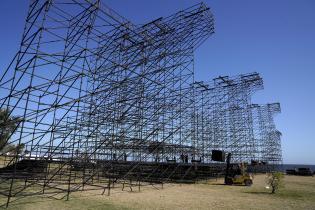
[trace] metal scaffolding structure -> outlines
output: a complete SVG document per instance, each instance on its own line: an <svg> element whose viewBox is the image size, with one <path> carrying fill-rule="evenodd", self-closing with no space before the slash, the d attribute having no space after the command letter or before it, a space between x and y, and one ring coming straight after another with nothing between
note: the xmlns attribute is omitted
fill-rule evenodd
<svg viewBox="0 0 315 210"><path fill-rule="evenodd" d="M251 109L248 107L251 103L251 96L254 92L263 88L263 82L258 73L250 73L232 77L226 76L222 77L222 76L215 78L210 84L198 83L199 97L201 97L201 109L200 118L198 124L200 128L198 132L202 136L197 139L203 139L208 142L206 148L211 149L223 150L227 152L232 152L233 162L249 162L256 159L255 154L256 145L255 147L253 132L253 122ZM211 155L211 150L206 152Z"/></svg>
<svg viewBox="0 0 315 210"><path fill-rule="evenodd" d="M269 104L260 105L256 104L252 104L251 107L253 115L253 119L254 124L253 128L257 151L257 160L267 163L272 164L278 164L282 162L281 141L281 132L277 130L275 125L274 118L274 114L280 113L281 109L279 103L273 103Z"/></svg>
<svg viewBox="0 0 315 210"><path fill-rule="evenodd" d="M257 160L279 163L281 155L280 133L276 129L272 117L281 107L274 104L262 105L251 105L251 96L254 92L263 88L262 79L258 73L246 74L233 77L219 77L210 82L194 82L194 50L214 33L214 18L208 7L201 3L164 18L160 18L142 25L136 25L120 15L98 0L31 0L20 47L14 58L6 70L2 72L0 79L0 108L8 110L10 116L19 116L13 132L5 138L7 144L23 146L23 152L9 151L5 154L0 173L0 194L6 198L3 206L26 195L45 194L61 199L68 199L71 192L82 190L101 190L110 194L110 189L118 186L139 187L148 183L164 184L164 182L207 178L222 171L224 164L212 163L211 158L211 150L216 149L232 152L234 162Z"/></svg>

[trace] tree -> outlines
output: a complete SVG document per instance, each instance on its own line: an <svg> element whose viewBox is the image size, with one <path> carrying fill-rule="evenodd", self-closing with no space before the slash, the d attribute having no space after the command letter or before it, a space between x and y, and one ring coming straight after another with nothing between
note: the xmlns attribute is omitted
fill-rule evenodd
<svg viewBox="0 0 315 210"><path fill-rule="evenodd" d="M13 133L16 129L21 121L21 118L17 117L14 117L10 116L10 110L8 109L0 109L0 151L3 151L7 145L8 139Z"/></svg>
<svg viewBox="0 0 315 210"><path fill-rule="evenodd" d="M2 149L1 152L3 154L7 153L11 153L11 154L15 152L16 150L16 146L12 144L7 143Z"/></svg>
<svg viewBox="0 0 315 210"><path fill-rule="evenodd" d="M23 143L20 144L15 147L15 152L18 154L22 154L25 147L25 144Z"/></svg>
<svg viewBox="0 0 315 210"><path fill-rule="evenodd" d="M283 173L279 172L271 172L270 174L269 172L267 179L267 183L271 188L272 191L271 192L272 194L276 193L279 189L279 188L284 187L284 183L283 180L284 176Z"/></svg>

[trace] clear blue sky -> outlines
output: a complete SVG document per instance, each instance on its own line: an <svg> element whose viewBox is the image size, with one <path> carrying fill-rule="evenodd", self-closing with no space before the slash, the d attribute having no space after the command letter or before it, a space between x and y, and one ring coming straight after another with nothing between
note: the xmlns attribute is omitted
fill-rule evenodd
<svg viewBox="0 0 315 210"><path fill-rule="evenodd" d="M315 0L237 0L204 0L206 4L211 7L216 19L215 34L197 50L195 67L197 80L207 80L220 75L233 75L256 71L263 75L265 90L256 93L253 98L253 103L281 102L282 113L276 117L277 128L283 133L282 140L284 163L315 164L315 49ZM0 70L3 71L18 48L27 10L28 0L0 0ZM168 15L199 2L195 0L104 0L104 2L118 12L135 23L143 23L159 17Z"/></svg>

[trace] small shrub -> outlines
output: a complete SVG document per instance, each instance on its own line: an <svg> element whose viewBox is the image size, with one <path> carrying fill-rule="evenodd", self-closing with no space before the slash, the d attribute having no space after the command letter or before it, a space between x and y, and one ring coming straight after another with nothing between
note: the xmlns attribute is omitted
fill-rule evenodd
<svg viewBox="0 0 315 210"><path fill-rule="evenodd" d="M284 176L283 173L279 172L272 172L268 174L267 179L267 185L269 185L270 186L272 191L271 192L272 194L276 193L279 189L279 188L284 187L284 183L283 180Z"/></svg>

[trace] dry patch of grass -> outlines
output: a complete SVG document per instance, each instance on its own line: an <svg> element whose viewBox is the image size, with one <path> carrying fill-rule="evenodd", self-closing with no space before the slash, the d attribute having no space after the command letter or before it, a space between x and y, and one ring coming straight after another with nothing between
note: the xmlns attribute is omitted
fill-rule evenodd
<svg viewBox="0 0 315 210"><path fill-rule="evenodd" d="M72 193L69 201L49 199L38 197L29 197L18 202L14 203L9 207L12 209L104 209L315 209L315 177L285 176L285 188L280 190L278 194L270 194L270 190L265 189L265 175L256 175L254 181L253 187L237 186L225 186L222 179L215 181L210 181L205 183L191 184L166 184L162 190L161 185L141 187L141 193L135 186L132 192L125 192L130 189L127 187L124 192L119 188L112 190L110 196L102 195L100 190L79 192Z"/></svg>
<svg viewBox="0 0 315 210"><path fill-rule="evenodd" d="M129 193L129 195L114 195L110 198L113 203L120 204L132 209L216 209L220 208L227 209L295 209L299 208L306 209L315 209L315 188L312 187L315 181L315 177L293 177L289 176L285 178L286 188L280 190L278 194L272 195L265 187L265 175L260 175L255 177L254 184L252 187L238 186L225 186L222 179L215 182L208 182L207 184L171 185L167 186L162 190L144 189L144 193Z"/></svg>

